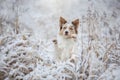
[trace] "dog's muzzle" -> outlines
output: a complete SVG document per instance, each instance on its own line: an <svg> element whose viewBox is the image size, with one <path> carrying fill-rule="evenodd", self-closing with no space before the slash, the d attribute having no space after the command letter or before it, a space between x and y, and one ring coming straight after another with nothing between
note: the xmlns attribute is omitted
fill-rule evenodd
<svg viewBox="0 0 120 80"><path fill-rule="evenodd" d="M68 31L65 31L65 35L68 35Z"/></svg>

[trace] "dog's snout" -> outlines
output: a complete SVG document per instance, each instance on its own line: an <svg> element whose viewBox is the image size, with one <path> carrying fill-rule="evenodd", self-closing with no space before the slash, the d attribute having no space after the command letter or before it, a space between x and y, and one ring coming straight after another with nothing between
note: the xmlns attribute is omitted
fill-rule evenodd
<svg viewBox="0 0 120 80"><path fill-rule="evenodd" d="M69 34L68 33L68 31L65 31L65 35Z"/></svg>

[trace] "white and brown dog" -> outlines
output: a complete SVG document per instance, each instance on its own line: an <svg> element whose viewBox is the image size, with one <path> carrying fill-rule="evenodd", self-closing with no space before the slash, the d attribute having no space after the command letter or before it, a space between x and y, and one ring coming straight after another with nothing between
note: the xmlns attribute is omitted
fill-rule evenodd
<svg viewBox="0 0 120 80"><path fill-rule="evenodd" d="M65 61L69 59L71 59L71 60L75 58L75 56L74 56L76 53L76 44L78 31L79 23L79 19L77 19L69 23L64 19L65 18L60 17L59 24L60 29L58 35L57 36L57 40L53 40L53 41L55 45L55 52L56 50L55 56L57 60Z"/></svg>

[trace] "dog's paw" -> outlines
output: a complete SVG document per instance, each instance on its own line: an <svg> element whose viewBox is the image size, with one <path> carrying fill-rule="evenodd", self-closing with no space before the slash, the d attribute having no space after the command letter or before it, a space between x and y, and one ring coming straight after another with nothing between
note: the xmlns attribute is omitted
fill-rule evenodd
<svg viewBox="0 0 120 80"><path fill-rule="evenodd" d="M76 64L77 62L78 56L76 55L72 55L70 59L70 62Z"/></svg>
<svg viewBox="0 0 120 80"><path fill-rule="evenodd" d="M76 34L72 34L71 37L73 38L77 38L77 35Z"/></svg>
<svg viewBox="0 0 120 80"><path fill-rule="evenodd" d="M72 34L71 37L72 38L76 41L77 39L77 35L76 34Z"/></svg>
<svg viewBox="0 0 120 80"><path fill-rule="evenodd" d="M71 64L72 63L75 63L75 59L70 59Z"/></svg>
<svg viewBox="0 0 120 80"><path fill-rule="evenodd" d="M57 40L55 39L53 40L52 40L54 44L57 44Z"/></svg>

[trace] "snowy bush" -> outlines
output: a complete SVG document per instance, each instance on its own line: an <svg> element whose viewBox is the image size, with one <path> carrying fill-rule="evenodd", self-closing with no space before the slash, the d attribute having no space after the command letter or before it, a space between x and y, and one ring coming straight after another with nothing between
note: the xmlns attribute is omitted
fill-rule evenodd
<svg viewBox="0 0 120 80"><path fill-rule="evenodd" d="M120 0L96 0L98 1L92 0L66 0L62 1L58 0L35 0L37 1L31 0L1 0L0 3L0 80L120 80L120 75L119 77L120 71L120 22L119 24L120 18ZM70 62L69 60L65 62L57 62L54 57L54 46L52 40L56 37L59 26L58 20L60 16L66 17L69 21L74 18L80 18L80 23L78 39L77 43L79 59L77 63Z"/></svg>

